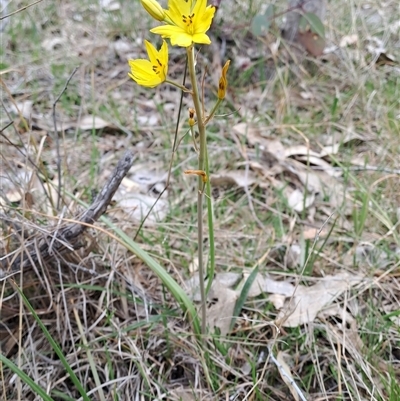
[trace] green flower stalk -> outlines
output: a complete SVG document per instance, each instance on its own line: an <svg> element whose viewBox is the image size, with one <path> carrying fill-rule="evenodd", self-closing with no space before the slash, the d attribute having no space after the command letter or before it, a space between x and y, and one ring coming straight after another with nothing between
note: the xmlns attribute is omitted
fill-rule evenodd
<svg viewBox="0 0 400 401"><path fill-rule="evenodd" d="M151 29L150 32L160 35L164 40L159 51L149 42L145 41L149 60L140 59L128 61L131 69L129 76L140 85L147 87L155 87L164 82L174 85L183 91L191 94L194 107L189 109L189 117L188 121L193 138L195 124L198 127L199 137L198 145L194 139L194 146L198 155L198 165L196 170L184 170L184 174L198 175L197 223L198 227L198 255L199 277L201 300L201 332L204 338L206 334L206 301L207 293L210 288L215 267L215 258L213 220L207 151L206 125L214 115L219 105L225 97L228 84L227 79L227 72L231 61L227 61L222 70L218 88L217 101L208 117L205 116L196 75L195 64L195 51L194 44L210 44L211 40L206 33L210 28L215 12L215 7L207 5L207 0L168 0L168 9L164 10L156 0L141 0L141 4L152 17L165 24ZM168 47L164 39L169 39L172 45L186 48L189 75L191 84L191 92L180 84L167 80L168 68ZM203 201L205 188L207 194L208 226L210 253L209 274L210 280L206 291L205 285L205 275L203 243Z"/></svg>

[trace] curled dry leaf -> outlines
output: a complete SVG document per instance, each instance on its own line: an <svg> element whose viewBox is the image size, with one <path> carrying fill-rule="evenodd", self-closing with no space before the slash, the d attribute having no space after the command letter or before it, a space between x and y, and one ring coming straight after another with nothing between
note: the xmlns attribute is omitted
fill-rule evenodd
<svg viewBox="0 0 400 401"><path fill-rule="evenodd" d="M300 265L302 251L300 245L296 244L291 244L288 248L286 253L285 256L285 266L290 269L292 269Z"/></svg>
<svg viewBox="0 0 400 401"><path fill-rule="evenodd" d="M238 297L238 292L227 288L217 280L214 280L210 292L210 296L214 302L208 309L207 314L207 323L211 330L214 328L218 328L222 337L228 334L236 301Z"/></svg>
<svg viewBox="0 0 400 401"><path fill-rule="evenodd" d="M259 273L253 282L248 293L248 297L255 297L263 293L280 294L286 297L290 297L293 293L295 288L292 284L282 281L277 281L272 279L265 275ZM240 286L239 285L238 292L240 293L243 286L246 282L249 276L249 273L245 273L244 276Z"/></svg>
<svg viewBox="0 0 400 401"><path fill-rule="evenodd" d="M239 135L243 136L246 138L250 145L259 147L259 149L271 156L277 160L283 161L286 157L285 152L285 148L281 142L277 139L268 136L266 132L265 132L259 128L250 125L246 123L239 123L233 127L234 132Z"/></svg>
<svg viewBox="0 0 400 401"><path fill-rule="evenodd" d="M374 137L370 135L362 134L355 132L351 127L345 132L335 132L334 134L326 136L324 141L325 145L320 152L319 157L323 158L332 155L337 154L342 146L348 145L354 142L363 142L370 141L374 139Z"/></svg>
<svg viewBox="0 0 400 401"><path fill-rule="evenodd" d="M122 219L130 218L130 220L141 221L147 214L154 204L157 198L158 194L152 192L153 188L160 191L164 188L163 177L149 170L143 169L128 177L124 178L114 197L117 202L117 214L123 212ZM166 191L154 207L146 222L150 224L163 220L166 216L168 208L168 203L166 199L168 196L168 191Z"/></svg>
<svg viewBox="0 0 400 401"><path fill-rule="evenodd" d="M293 145L295 146L290 146L285 149L285 157L298 156L310 156L319 157L320 155L319 153L312 150L308 147L304 145Z"/></svg>
<svg viewBox="0 0 400 401"><path fill-rule="evenodd" d="M29 100L25 100L23 101L10 104L10 109L11 113L18 115L20 114L25 118L29 119L31 117L32 111L33 101Z"/></svg>
<svg viewBox="0 0 400 401"><path fill-rule="evenodd" d="M329 175L334 177L338 177L342 175L341 171L334 168L328 163L319 157L309 156L300 156L297 160L303 161L306 165L310 164L318 167L323 171Z"/></svg>
<svg viewBox="0 0 400 401"><path fill-rule="evenodd" d="M313 322L319 312L334 301L339 295L348 290L353 286L357 285L363 278L361 275L353 275L345 271L334 276L326 276L315 285L307 287L299 285L293 298L279 314L277 320L281 321L284 327L296 327L306 323Z"/></svg>
<svg viewBox="0 0 400 401"><path fill-rule="evenodd" d="M108 127L113 127L111 126L113 125L108 122L97 116L89 115L82 117L76 124L72 124L71 128L75 128L75 127L83 131L95 129L95 130L102 129ZM67 129L65 126L62 128Z"/></svg>
<svg viewBox="0 0 400 401"><path fill-rule="evenodd" d="M155 202L155 198L147 195L138 193L139 194L131 194L121 199L119 199L117 203L119 208L123 210L125 216L120 216L126 219L127 216L131 220L138 221L142 221L149 211ZM148 217L145 223L155 223L164 220L166 216L167 212L167 202L161 198L154 207L152 211Z"/></svg>
<svg viewBox="0 0 400 401"><path fill-rule="evenodd" d="M329 163L322 159L320 155L319 155L314 152L307 153L303 152L293 153L293 147L288 154L297 158L295 159L286 159L285 164L289 169L293 169L301 171L306 171L310 173L312 166L317 166L319 171L316 172L326 172L329 176L338 177L342 175L341 171L334 168ZM303 147L301 146L296 147L300 149ZM300 160L303 163L299 163Z"/></svg>
<svg viewBox="0 0 400 401"><path fill-rule="evenodd" d="M314 203L315 199L315 195L312 193L307 195L298 189L295 189L290 195L288 199L288 204L291 208L297 212L302 212L310 207Z"/></svg>
<svg viewBox="0 0 400 401"><path fill-rule="evenodd" d="M222 272L215 275L214 281L218 281L220 285L226 288L233 288L239 281L242 277L242 275L238 273L228 272ZM198 275L194 275L189 279L185 281L186 291L193 301L199 302L201 300L199 286L199 279ZM209 300L211 300L211 291L208 296ZM207 286L208 281L207 279L206 284Z"/></svg>
<svg viewBox="0 0 400 401"><path fill-rule="evenodd" d="M94 130L98 130L106 128L117 129L114 125L108 122L97 116L91 115L86 115L78 120L74 119L69 121L66 117L64 118L57 117L57 128L58 132L79 129L82 131ZM50 131L54 131L54 125L51 117L44 117L43 115L33 114L33 120L36 127L45 130Z"/></svg>

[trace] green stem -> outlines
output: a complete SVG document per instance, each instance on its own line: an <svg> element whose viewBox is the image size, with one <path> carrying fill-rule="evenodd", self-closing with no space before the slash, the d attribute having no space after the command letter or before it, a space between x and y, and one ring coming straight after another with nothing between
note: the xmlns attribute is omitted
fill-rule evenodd
<svg viewBox="0 0 400 401"><path fill-rule="evenodd" d="M184 92L193 94L190 90L185 87L185 86L178 83L177 82L166 79L165 82L180 89Z"/></svg>
<svg viewBox="0 0 400 401"><path fill-rule="evenodd" d="M195 56L193 45L187 48L189 76L192 84L192 96L197 117L197 122L199 133L199 146L198 169L204 171L206 156L206 135L198 86L197 83L195 67ZM199 275L199 279L201 298L201 312L202 316L201 329L203 337L206 335L206 297L204 281L203 247L203 190L204 184L201 177L199 175L198 182L198 203L197 207L198 231L198 255Z"/></svg>
<svg viewBox="0 0 400 401"><path fill-rule="evenodd" d="M218 108L222 101L222 99L218 99L214 107L208 117L205 119L204 124L205 125L207 125L209 121L213 118Z"/></svg>
<svg viewBox="0 0 400 401"><path fill-rule="evenodd" d="M206 189L207 200L208 218L209 244L210 260L208 272L207 271L208 282L206 290L206 297L210 290L213 280L215 269L215 246L213 224L213 210L211 192L210 176L209 163L208 152L206 148L206 154L205 169L208 179L207 178Z"/></svg>

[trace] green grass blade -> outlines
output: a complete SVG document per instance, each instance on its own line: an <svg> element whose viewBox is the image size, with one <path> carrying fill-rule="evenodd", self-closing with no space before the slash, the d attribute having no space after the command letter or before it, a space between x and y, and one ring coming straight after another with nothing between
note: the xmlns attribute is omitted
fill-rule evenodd
<svg viewBox="0 0 400 401"><path fill-rule="evenodd" d="M154 259L135 242L123 231L112 223L111 221L102 215L101 220L108 225L107 226L113 230L122 241L122 244L130 251L138 257L156 274L171 293L180 306L183 311L188 313L192 319L191 323L193 326L194 331L197 336L201 335L200 323L196 309L194 305L185 292L167 271Z"/></svg>
<svg viewBox="0 0 400 401"><path fill-rule="evenodd" d="M182 288L179 285L158 262L154 259L145 251L131 238L122 230L115 225L106 217L103 216L99 219L104 222L107 226L115 232L118 238L115 238L120 241L123 246L138 257L140 259L156 274L171 293L172 295L179 304L184 313L188 313L191 318L191 322L196 337L201 335L200 323L196 309L193 303ZM83 206L88 207L86 203L77 198L73 194L69 192L66 194Z"/></svg>
<svg viewBox="0 0 400 401"><path fill-rule="evenodd" d="M54 399L50 396L24 372L10 360L0 353L0 362L6 366L21 378L21 380L25 383L38 395L45 401L54 401Z"/></svg>
<svg viewBox="0 0 400 401"><path fill-rule="evenodd" d="M70 376L71 379L74 384L84 400L86 401L90 401L85 390L64 356L59 346L53 338L41 320L20 288L16 286L17 289L23 299L24 303L32 314L45 336L47 340L50 344L56 353L64 367Z"/></svg>
<svg viewBox="0 0 400 401"><path fill-rule="evenodd" d="M257 276L259 270L259 266L257 265L252 271L251 273L244 284L242 289L240 295L237 300L235 306L233 313L233 316L231 321L230 330L232 330L236 321L236 320L240 313L245 303L248 296L248 294L252 285L254 281Z"/></svg>

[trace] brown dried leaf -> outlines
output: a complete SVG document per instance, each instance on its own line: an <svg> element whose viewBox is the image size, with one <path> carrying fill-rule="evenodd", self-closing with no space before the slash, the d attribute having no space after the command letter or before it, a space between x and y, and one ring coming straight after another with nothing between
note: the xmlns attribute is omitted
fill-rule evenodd
<svg viewBox="0 0 400 401"><path fill-rule="evenodd" d="M291 208L297 212L302 212L312 206L315 200L315 195L312 193L307 194L307 195L298 189L295 189L290 195L288 199L288 204Z"/></svg>
<svg viewBox="0 0 400 401"><path fill-rule="evenodd" d="M263 293L278 294L286 296L284 297L289 297L293 294L295 287L291 284L284 281L277 281L272 279L265 275L259 273L253 282L248 293L248 297L252 298L257 296ZM237 291L240 293L243 286L246 282L250 274L246 273L243 278L242 282Z"/></svg>
<svg viewBox="0 0 400 401"><path fill-rule="evenodd" d="M285 149L285 155L286 157L297 156L311 156L320 157L319 153L312 150L308 147L304 145L295 145L293 146L289 146L289 147Z"/></svg>
<svg viewBox="0 0 400 401"><path fill-rule="evenodd" d="M250 125L246 123L239 123L233 127L234 132L245 137L248 141L250 145L255 146L259 146L259 149L272 156L277 160L284 160L286 157L285 153L285 149L282 143L278 140L274 138L269 137L259 128Z"/></svg>
<svg viewBox="0 0 400 401"><path fill-rule="evenodd" d="M222 273L217 273L214 279L213 284L214 286L214 282L219 282L219 285L221 285L225 288L233 288L238 282L242 278L242 274L231 272L220 272ZM201 300L199 286L199 275L194 275L189 279L185 281L186 291L193 301L199 302ZM211 294L212 296L211 290L208 295L208 299L211 300ZM193 261L192 264L196 266L198 261ZM208 281L207 279L205 283L207 285ZM196 270L199 268L197 266Z"/></svg>
<svg viewBox="0 0 400 401"><path fill-rule="evenodd" d="M212 285L210 292L210 297L216 302L210 306L207 312L207 323L212 331L216 327L220 329L221 336L225 336L228 334L233 313L236 301L238 297L238 293L237 292L226 287L222 284L219 281L215 280Z"/></svg>
<svg viewBox="0 0 400 401"><path fill-rule="evenodd" d="M302 32L298 31L298 39L299 43L303 45L306 50L312 55L316 57L322 55L326 44L325 40L321 37L315 33L308 30L309 31Z"/></svg>
<svg viewBox="0 0 400 401"><path fill-rule="evenodd" d="M72 127L75 127L81 129L82 131L96 129L94 130L102 129L108 127L113 127L111 126L113 125L108 122L97 116L90 115L86 115L80 119L78 123L72 124L71 128ZM62 128L67 129L65 126Z"/></svg>
<svg viewBox="0 0 400 401"><path fill-rule="evenodd" d="M327 136L324 142L325 146L321 150L319 157L323 158L332 154L337 154L339 151L341 146L343 146L353 142L363 142L370 141L374 139L372 136L358 133L354 131L354 130L350 128L344 133L339 133L337 132L332 135Z"/></svg>
<svg viewBox="0 0 400 401"><path fill-rule="evenodd" d="M141 221L148 212L155 202L157 198L157 193L152 194L151 190L155 188L158 193L164 189L165 185L163 181L164 175L159 175L153 171L142 168L142 166L136 166L139 170L129 177L124 178L114 197L117 203L117 213L124 213L120 217L124 219L128 218L135 221ZM153 224L164 219L167 213L168 203L166 199L168 196L168 191L165 191L162 197L160 198L147 219L147 223Z"/></svg>
<svg viewBox="0 0 400 401"><path fill-rule="evenodd" d="M330 304L342 293L348 290L353 286L357 285L363 278L361 275L353 275L347 272L343 272L333 276L327 276L311 287L299 286L298 287L290 305L283 309L278 316L278 320L282 321L284 327L296 327L306 323L313 322L316 317L321 310ZM287 317L289 307L293 309L290 313Z"/></svg>

